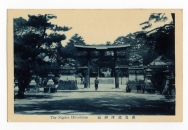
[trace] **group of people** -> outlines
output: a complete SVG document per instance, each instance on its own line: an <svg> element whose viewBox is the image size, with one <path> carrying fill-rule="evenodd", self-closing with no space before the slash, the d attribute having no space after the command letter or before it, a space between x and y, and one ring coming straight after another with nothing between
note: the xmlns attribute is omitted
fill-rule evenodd
<svg viewBox="0 0 188 130"><path fill-rule="evenodd" d="M140 89L141 92L141 89L144 94L145 92L145 86L141 87L141 85L139 84L136 86L137 90L137 94ZM95 90L99 89L98 88L99 80L98 81L97 76L94 82L95 84ZM125 90L127 91L125 92L131 92L131 89L128 83Z"/></svg>
<svg viewBox="0 0 188 130"><path fill-rule="evenodd" d="M141 87L141 86L139 83L136 87L137 89L137 93L140 89L141 92L141 89L144 94L145 92L145 87ZM95 86L95 90L97 91L99 83L99 81L96 76L96 79L94 81ZM126 89L125 88L126 92L131 92L131 88L129 84L127 84ZM58 78L57 80L54 76L52 79L53 80L55 85L59 84L58 83ZM47 78L43 80L43 85L46 86L47 84L48 79ZM37 84L41 83L40 82L40 78L39 77L35 77L37 78L35 79Z"/></svg>

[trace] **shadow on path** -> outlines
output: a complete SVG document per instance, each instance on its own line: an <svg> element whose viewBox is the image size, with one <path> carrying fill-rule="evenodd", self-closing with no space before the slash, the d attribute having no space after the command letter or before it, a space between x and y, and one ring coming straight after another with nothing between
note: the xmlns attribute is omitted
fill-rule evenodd
<svg viewBox="0 0 188 130"><path fill-rule="evenodd" d="M173 102L167 102L164 100L146 100L145 98L127 97L124 98L111 96L99 98L66 98L54 99L54 97L48 96L39 96L38 95L37 100L32 100L33 96L28 96L26 100L25 98L25 103L15 104L14 108L15 114L22 114L41 115L54 114L75 115L175 115L175 103ZM30 103L26 102L30 100ZM22 102L20 98L20 102Z"/></svg>

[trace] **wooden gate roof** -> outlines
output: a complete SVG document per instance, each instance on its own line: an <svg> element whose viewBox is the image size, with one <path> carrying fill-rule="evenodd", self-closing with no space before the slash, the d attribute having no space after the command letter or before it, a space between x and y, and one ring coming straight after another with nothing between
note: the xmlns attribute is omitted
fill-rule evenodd
<svg viewBox="0 0 188 130"><path fill-rule="evenodd" d="M105 46L91 45L74 45L75 47L76 48L81 51L98 51L102 50L105 51L103 50L108 51L113 51L126 50L126 48L130 47L130 44L125 44L125 45L111 46Z"/></svg>

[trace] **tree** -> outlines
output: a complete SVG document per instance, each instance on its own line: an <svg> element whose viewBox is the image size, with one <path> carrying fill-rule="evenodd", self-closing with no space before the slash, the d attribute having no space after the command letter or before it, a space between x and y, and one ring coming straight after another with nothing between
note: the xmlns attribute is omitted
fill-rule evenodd
<svg viewBox="0 0 188 130"><path fill-rule="evenodd" d="M172 13L171 15L172 17L172 21L168 24L163 25L165 26L155 28L151 30L147 31L137 34L137 38L140 38L144 40L146 45L147 45L151 48L150 49L156 52L160 55L164 55L168 58L174 62L175 62L175 23L174 25L175 14ZM141 25L145 25L143 28L143 30L145 30L151 27L152 27L151 21L158 22L163 22L168 19L167 18L164 13L155 13L151 14L148 20L140 24Z"/></svg>
<svg viewBox="0 0 188 130"><path fill-rule="evenodd" d="M18 80L18 84L19 90L17 96L19 97L23 97L26 86L28 86L31 79L32 74L36 74L42 77L45 77L51 71L53 71L54 65L57 66L58 64L58 60L61 59L58 54L58 50L59 51L61 47L60 43L67 38L64 34L59 34L58 32L71 30L71 28L65 26L63 27L53 24L49 21L52 19L57 18L56 16L50 14L46 14L44 15L37 15L39 16L32 15L28 15L28 20L26 20L20 17L21 18L15 18L14 21L14 75Z"/></svg>
<svg viewBox="0 0 188 130"><path fill-rule="evenodd" d="M61 50L61 56L65 57L63 58L68 58L77 59L75 62L76 66L82 65L84 65L82 64L87 62L82 58L76 58L79 56L86 56L87 53L86 52L82 52L78 51L77 50L74 46L75 45L86 45L85 41L84 40L81 36L78 35L80 34L74 34L69 40L65 46L65 48L64 46Z"/></svg>
<svg viewBox="0 0 188 130"><path fill-rule="evenodd" d="M107 41L106 44L106 46L109 46L113 44L109 41Z"/></svg>
<svg viewBox="0 0 188 130"><path fill-rule="evenodd" d="M119 50L118 55L126 55L126 57L130 57L128 56L133 55L136 53L142 56L143 58L143 64L146 65L153 61L156 57L160 55L164 55L168 58L173 61L175 61L175 41L174 40L175 36L174 25L175 14L171 13L172 19L173 21L161 27L153 28L155 29L150 29L153 25L154 24L158 22L163 22L163 23L168 19L165 14L166 13L152 13L149 17L147 21L141 23L140 25L144 27L141 28L144 30L131 33L125 36L121 36L116 39L113 44L114 45L130 44L132 46L128 48L127 51L120 51ZM125 62L123 63L127 63L125 58L124 60ZM148 55L148 53L150 54L152 55ZM145 31L148 30L150 31Z"/></svg>
<svg viewBox="0 0 188 130"><path fill-rule="evenodd" d="M85 43L82 37L77 34L74 34L69 40L66 45L63 49L62 52L64 56L73 58L78 55L78 53L75 47L73 46L76 45L85 45Z"/></svg>
<svg viewBox="0 0 188 130"><path fill-rule="evenodd" d="M139 31L137 32L131 33L125 36L121 36L116 39L113 44L114 45L119 45L130 44L130 47L125 50L119 51L116 53L120 56L124 56L126 58L120 58L122 59L118 60L118 64L123 65L127 65L131 62L129 61L130 57L136 56L134 55L146 56L147 52L148 52L148 48L144 44L145 41L142 39L137 38L137 34L141 33L142 32L144 31ZM144 58L143 61L144 65L146 63L148 63L144 61L148 59L146 58Z"/></svg>
<svg viewBox="0 0 188 130"><path fill-rule="evenodd" d="M155 54L160 55L162 55L167 58L174 63L173 64L169 69L174 75L175 71L175 14L173 13L171 14L172 18L172 21L169 23L163 25L163 26L152 29L151 30L140 33L137 36L137 38L142 39L146 42L144 43L149 47L150 51L151 52L155 52ZM152 83L154 84L156 88L162 92L163 86L166 79L163 71L166 69L156 69L158 70L154 70L151 79ZM165 15L164 13L155 13L151 14L148 20L140 24L140 25L144 25L143 30L149 29L152 25L151 22L154 21L154 23L157 22L163 22L167 20L168 19Z"/></svg>
<svg viewBox="0 0 188 130"><path fill-rule="evenodd" d="M167 16L166 18L165 13L151 13L148 20L140 24L141 25L145 25L141 28L144 30L148 28L152 27L152 21L154 21L154 23L159 22L165 22L167 20Z"/></svg>

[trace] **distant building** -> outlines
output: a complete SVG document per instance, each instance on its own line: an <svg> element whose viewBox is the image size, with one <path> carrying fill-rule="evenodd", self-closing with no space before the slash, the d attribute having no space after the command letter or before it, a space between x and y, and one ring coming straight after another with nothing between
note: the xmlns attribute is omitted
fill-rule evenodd
<svg viewBox="0 0 188 130"><path fill-rule="evenodd" d="M169 66L173 64L170 60L165 57L166 56L160 55L162 56L158 56L154 61L149 64L149 66L163 66L166 65L164 66Z"/></svg>
<svg viewBox="0 0 188 130"><path fill-rule="evenodd" d="M144 68L142 67L130 67L129 69L128 67L128 72L129 76L128 77L129 81L137 81L142 80L143 82L144 78Z"/></svg>

